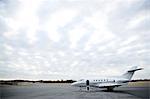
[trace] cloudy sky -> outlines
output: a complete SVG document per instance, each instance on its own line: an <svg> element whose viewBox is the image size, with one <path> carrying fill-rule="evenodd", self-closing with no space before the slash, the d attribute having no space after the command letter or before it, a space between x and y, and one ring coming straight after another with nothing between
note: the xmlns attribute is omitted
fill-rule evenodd
<svg viewBox="0 0 150 99"><path fill-rule="evenodd" d="M80 78L96 76L98 77L105 76L109 76L120 75L132 66L137 66L142 67L145 69L135 74L133 79L142 78L150 78L149 74L150 68L150 4L149 0L0 0L0 79L31 79L35 80L40 79L80 79Z"/></svg>

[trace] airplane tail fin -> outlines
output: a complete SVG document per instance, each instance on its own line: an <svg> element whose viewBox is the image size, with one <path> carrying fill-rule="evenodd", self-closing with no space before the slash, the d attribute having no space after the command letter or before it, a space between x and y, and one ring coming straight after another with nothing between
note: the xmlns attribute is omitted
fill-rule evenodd
<svg viewBox="0 0 150 99"><path fill-rule="evenodd" d="M132 77L135 71L142 70L144 68L137 68L137 66L135 66L130 69L125 73L120 77L130 80L131 80Z"/></svg>

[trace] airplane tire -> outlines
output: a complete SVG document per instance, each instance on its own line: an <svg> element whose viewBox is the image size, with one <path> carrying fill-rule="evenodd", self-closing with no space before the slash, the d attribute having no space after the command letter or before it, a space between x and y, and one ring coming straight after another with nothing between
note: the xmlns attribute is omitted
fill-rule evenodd
<svg viewBox="0 0 150 99"><path fill-rule="evenodd" d="M114 87L107 87L107 91L113 91Z"/></svg>

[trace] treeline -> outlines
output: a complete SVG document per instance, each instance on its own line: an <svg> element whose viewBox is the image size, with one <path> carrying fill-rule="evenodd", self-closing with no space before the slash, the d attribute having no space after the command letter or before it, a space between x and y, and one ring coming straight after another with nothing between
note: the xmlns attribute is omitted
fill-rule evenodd
<svg viewBox="0 0 150 99"><path fill-rule="evenodd" d="M72 80L40 80L36 81L26 80L0 80L0 84L14 85L18 85L16 84L25 82L29 83L72 83L76 81Z"/></svg>
<svg viewBox="0 0 150 99"><path fill-rule="evenodd" d="M142 81L150 81L150 79L138 79L136 80L132 80L129 82L133 82Z"/></svg>
<svg viewBox="0 0 150 99"><path fill-rule="evenodd" d="M37 81L35 82L46 83L72 83L76 81L73 80L58 80L54 81L48 80L49 81L39 80L41 81Z"/></svg>
<svg viewBox="0 0 150 99"><path fill-rule="evenodd" d="M0 85L18 85L18 83L72 83L76 81L74 80L39 80L35 81L29 80L0 80ZM133 82L144 81L150 81L150 79L138 79L136 80L132 80L129 82Z"/></svg>

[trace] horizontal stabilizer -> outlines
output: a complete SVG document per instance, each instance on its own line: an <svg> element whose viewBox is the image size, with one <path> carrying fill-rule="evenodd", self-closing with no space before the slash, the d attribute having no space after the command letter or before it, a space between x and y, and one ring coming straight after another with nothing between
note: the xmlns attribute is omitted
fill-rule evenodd
<svg viewBox="0 0 150 99"><path fill-rule="evenodd" d="M133 72L138 70L142 70L144 68L136 68L138 69L133 69L127 71L129 72Z"/></svg>
<svg viewBox="0 0 150 99"><path fill-rule="evenodd" d="M144 68L139 68L136 66L132 67L131 69L127 70L128 71L121 76L121 77L127 79L127 80L131 80L132 77L135 71L142 70Z"/></svg>

